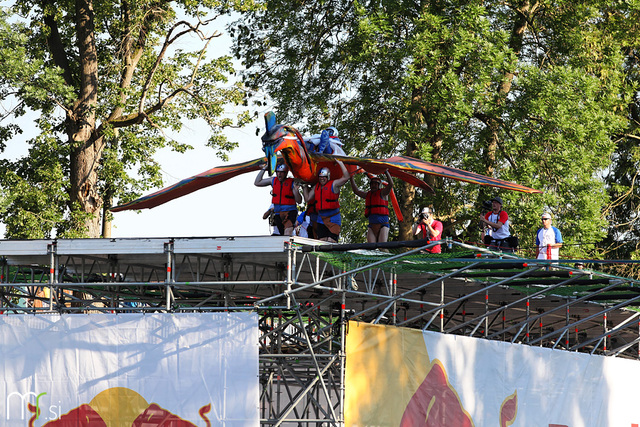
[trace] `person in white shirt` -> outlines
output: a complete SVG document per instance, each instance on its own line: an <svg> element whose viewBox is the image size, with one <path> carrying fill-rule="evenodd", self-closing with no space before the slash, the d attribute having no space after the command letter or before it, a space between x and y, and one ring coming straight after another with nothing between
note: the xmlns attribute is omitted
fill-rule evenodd
<svg viewBox="0 0 640 427"><path fill-rule="evenodd" d="M551 259L555 260L559 259L559 249L563 243L561 232L555 227L551 225L551 215L545 212L542 216L543 227L537 231L536 236L535 243L538 249L537 259Z"/></svg>
<svg viewBox="0 0 640 427"><path fill-rule="evenodd" d="M511 236L509 228L509 215L502 209L503 203L500 197L497 196L491 199L492 206L492 210L484 215L480 215L479 219L482 225L490 227L491 233L491 239L489 249L496 250L500 250L504 252L513 252L514 248L513 249L509 243L509 237Z"/></svg>

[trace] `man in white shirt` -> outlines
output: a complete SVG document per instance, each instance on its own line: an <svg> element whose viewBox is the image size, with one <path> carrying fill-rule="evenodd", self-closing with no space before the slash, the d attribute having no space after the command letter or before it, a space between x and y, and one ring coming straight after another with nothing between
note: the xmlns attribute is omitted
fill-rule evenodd
<svg viewBox="0 0 640 427"><path fill-rule="evenodd" d="M561 232L555 227L551 226L551 217L549 213L544 213L542 216L543 227L538 230L536 234L536 241L535 241L538 251L537 259L551 259L555 260L559 259L559 249L562 245L563 242Z"/></svg>

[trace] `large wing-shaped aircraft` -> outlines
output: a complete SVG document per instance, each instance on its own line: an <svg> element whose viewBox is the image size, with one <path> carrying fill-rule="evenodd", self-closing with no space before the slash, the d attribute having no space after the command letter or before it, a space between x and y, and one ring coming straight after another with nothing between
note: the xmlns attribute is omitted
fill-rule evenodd
<svg viewBox="0 0 640 427"><path fill-rule="evenodd" d="M151 194L113 208L111 212L152 208L208 186L214 185L241 174L258 171L266 165L270 175L274 172L277 160L281 157L295 178L311 184L316 184L319 170L323 167L329 167L333 176L340 176L341 172L335 161L341 159L351 174L361 170L373 174L382 174L387 169L392 176L407 182L413 186L432 191L428 184L413 174L420 173L438 176L476 184L529 193L540 193L541 191L510 182L459 169L404 156L399 156L383 159L314 153L308 150L303 138L297 130L289 126L275 124L275 116L272 112L265 114L266 132L262 138L265 157L233 165L215 167Z"/></svg>

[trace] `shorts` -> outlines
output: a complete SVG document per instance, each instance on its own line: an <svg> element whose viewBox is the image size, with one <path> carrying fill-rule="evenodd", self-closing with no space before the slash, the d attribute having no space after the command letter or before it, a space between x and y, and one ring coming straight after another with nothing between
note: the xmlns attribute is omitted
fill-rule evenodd
<svg viewBox="0 0 640 427"><path fill-rule="evenodd" d="M280 235L284 235L284 230L288 228L294 228L295 224L298 214L297 210L293 210L291 211L275 213L274 216L274 226L277 227L280 232Z"/></svg>
<svg viewBox="0 0 640 427"><path fill-rule="evenodd" d="M505 252L514 252L514 250L509 244L509 240L510 239L507 238L503 239L492 239L490 245L488 249L493 250L494 250Z"/></svg>
<svg viewBox="0 0 640 427"><path fill-rule="evenodd" d="M319 239L326 238L331 238L337 242L341 229L341 217L339 209L330 210L322 211L318 214L317 233Z"/></svg>
<svg viewBox="0 0 640 427"><path fill-rule="evenodd" d="M380 225L384 227L390 228L389 219L389 215L372 214L368 217L369 223L369 227L372 228L379 228L377 227L372 227L372 225Z"/></svg>

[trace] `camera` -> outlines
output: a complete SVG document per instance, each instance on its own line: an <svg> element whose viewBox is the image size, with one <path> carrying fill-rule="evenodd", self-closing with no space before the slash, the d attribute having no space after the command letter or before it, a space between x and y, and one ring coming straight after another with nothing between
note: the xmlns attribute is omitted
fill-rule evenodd
<svg viewBox="0 0 640 427"><path fill-rule="evenodd" d="M490 200L486 200L482 202L482 212L485 213L492 211L492 203ZM485 224L481 223L478 226L479 230L484 231L486 227ZM490 236L485 236L485 238L488 237L490 238Z"/></svg>

